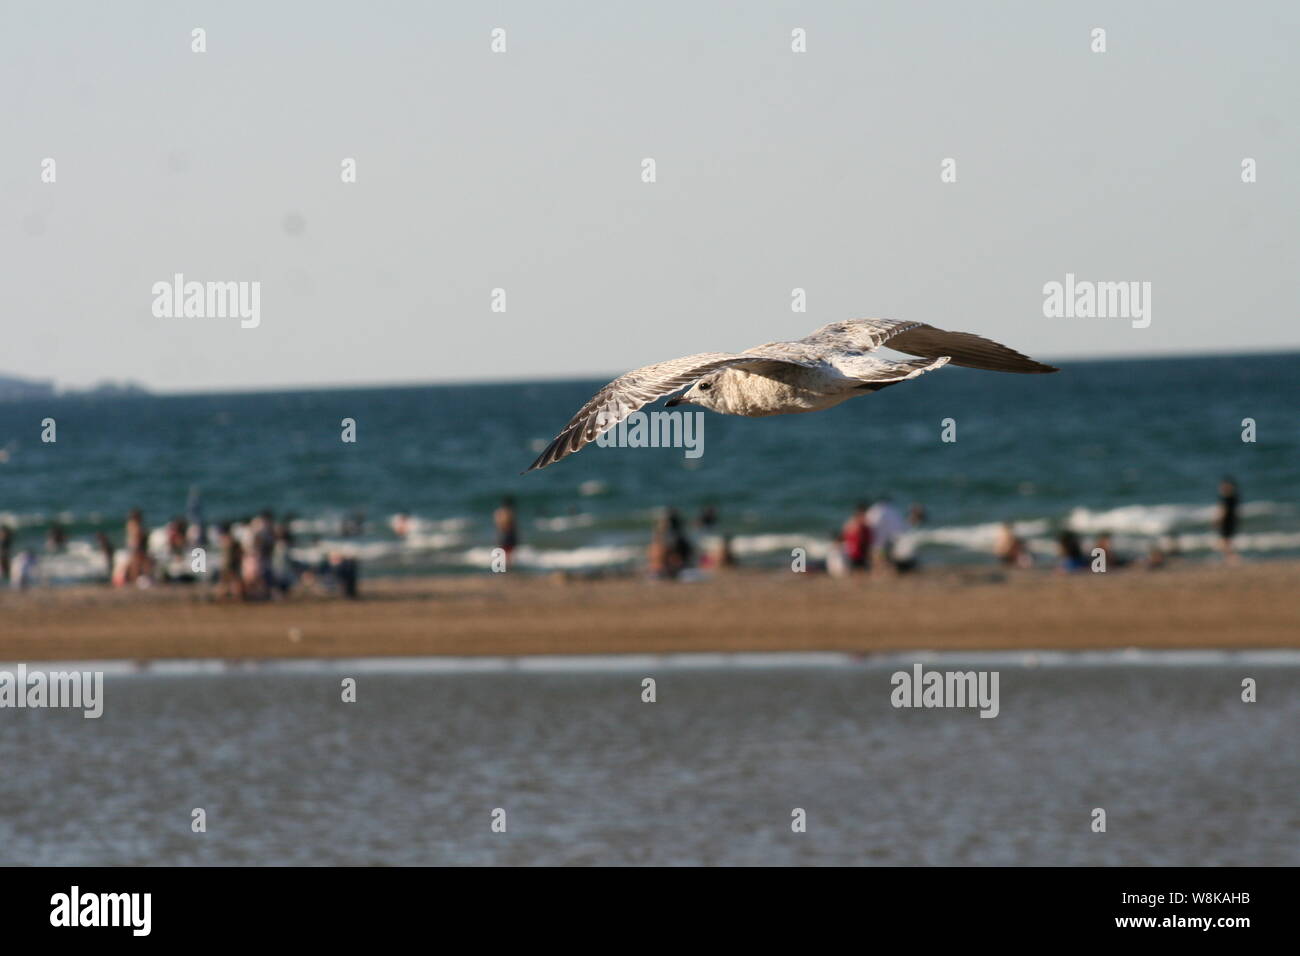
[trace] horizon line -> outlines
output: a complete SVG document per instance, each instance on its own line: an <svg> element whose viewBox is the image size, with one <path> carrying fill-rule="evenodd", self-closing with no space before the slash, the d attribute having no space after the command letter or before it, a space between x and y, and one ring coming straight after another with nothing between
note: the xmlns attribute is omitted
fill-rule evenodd
<svg viewBox="0 0 1300 956"><path fill-rule="evenodd" d="M111 396L116 398L185 396L325 391L364 390L387 388L423 388L453 386L543 385L613 380L624 372L605 379L605 373L572 373L564 375L509 379L489 378L450 378L438 380L404 380L321 383L300 383L215 386L186 389L157 389L131 379L109 380L86 386L63 386L54 379L55 398L74 397L107 386L138 386L144 393ZM1300 345L1276 348L1249 349L1231 352L1203 352L1193 351L1177 353L1139 354L1117 356L1101 354L1071 356L1067 358L1045 355L1044 360L1063 365L1115 362L1254 357L1277 355L1300 354ZM36 383L49 383L49 379L24 379L14 375L24 381ZM0 377L12 374L0 371Z"/></svg>

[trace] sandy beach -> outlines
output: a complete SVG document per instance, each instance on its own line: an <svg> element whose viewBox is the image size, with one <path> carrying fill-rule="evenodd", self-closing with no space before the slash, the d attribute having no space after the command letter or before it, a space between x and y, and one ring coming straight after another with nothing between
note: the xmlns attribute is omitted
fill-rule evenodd
<svg viewBox="0 0 1300 956"><path fill-rule="evenodd" d="M240 604L213 602L203 590L182 588L124 591L90 587L0 595L0 660L333 657L423 655L513 655L658 652L815 651L871 652L912 649L1265 648L1300 646L1300 563L1275 562L1229 567L1212 565L1067 576L1044 572L1005 574L996 570L933 571L911 578L875 579L772 573L735 573L693 583L651 583L638 579L575 581L517 575L365 581L361 601L300 597L276 603Z"/></svg>

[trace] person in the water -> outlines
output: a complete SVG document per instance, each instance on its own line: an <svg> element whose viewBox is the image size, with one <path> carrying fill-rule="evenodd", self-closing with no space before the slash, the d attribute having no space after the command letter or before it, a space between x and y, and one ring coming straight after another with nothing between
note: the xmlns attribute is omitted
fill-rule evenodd
<svg viewBox="0 0 1300 956"><path fill-rule="evenodd" d="M1238 559L1233 543L1238 524L1239 490L1233 478L1226 475L1219 485L1219 502L1215 525L1219 538L1220 549L1226 561L1234 564Z"/></svg>

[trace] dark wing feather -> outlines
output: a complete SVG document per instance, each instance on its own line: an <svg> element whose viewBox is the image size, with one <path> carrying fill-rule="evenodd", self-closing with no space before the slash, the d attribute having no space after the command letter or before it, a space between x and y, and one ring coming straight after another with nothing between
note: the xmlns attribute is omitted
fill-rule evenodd
<svg viewBox="0 0 1300 956"><path fill-rule="evenodd" d="M862 352L885 346L900 352L925 358L950 357L952 365L986 370L1019 373L1045 373L1058 371L1056 367L1037 362L1017 351L972 333L945 331L923 323L912 323L883 319L859 319L828 324L800 342L808 345Z"/></svg>

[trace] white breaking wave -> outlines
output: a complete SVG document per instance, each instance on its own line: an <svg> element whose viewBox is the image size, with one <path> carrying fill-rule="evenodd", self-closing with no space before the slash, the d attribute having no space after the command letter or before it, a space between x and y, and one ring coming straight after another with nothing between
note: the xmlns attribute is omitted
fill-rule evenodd
<svg viewBox="0 0 1300 956"><path fill-rule="evenodd" d="M624 565L640 559L645 553L645 547L607 545L595 545L562 550L546 550L523 546L515 550L512 556L512 563L517 567L551 570L573 570ZM487 547L476 547L464 552L455 563L471 567L490 568L494 549Z"/></svg>
<svg viewBox="0 0 1300 956"><path fill-rule="evenodd" d="M424 518L419 516L408 516L408 522L411 534L420 535L431 535L439 533L452 533L463 532L473 525L473 521L467 517L456 517L437 519ZM390 522L397 516L390 516Z"/></svg>
<svg viewBox="0 0 1300 956"><path fill-rule="evenodd" d="M63 551L53 554L38 552L35 575L38 582L62 584L107 577L109 570L102 552L89 540L76 539L69 541Z"/></svg>
<svg viewBox="0 0 1300 956"><path fill-rule="evenodd" d="M1130 505L1103 511L1094 511L1081 507L1074 508L1067 517L1067 523L1071 530L1082 533L1127 532L1156 536L1166 534L1176 528L1210 524L1215 518L1217 505L1158 504L1154 505ZM1292 512L1292 507L1271 502L1247 502L1239 508L1241 518L1251 518Z"/></svg>
<svg viewBox="0 0 1300 956"><path fill-rule="evenodd" d="M42 513L33 513L22 515L11 512L0 512L0 525L8 526L16 530L28 527L45 525L50 520L48 516Z"/></svg>
<svg viewBox="0 0 1300 956"><path fill-rule="evenodd" d="M307 546L296 546L290 550L293 560L313 565L336 553L365 562L379 562L385 559L399 557L405 550L401 542L386 542L366 541L355 539L343 539L339 540L324 540Z"/></svg>
<svg viewBox="0 0 1300 956"><path fill-rule="evenodd" d="M1257 532L1259 533L1238 534L1232 539L1233 547L1237 551L1247 553L1259 553L1295 550L1300 549L1300 532ZM1189 552L1210 551L1218 548L1219 536L1213 533L1173 535L1180 551Z"/></svg>
<svg viewBox="0 0 1300 956"><path fill-rule="evenodd" d="M731 540L732 553L738 557L752 556L782 552L787 554L795 548L803 548L809 557L824 558L831 549L831 542L824 537L820 538L797 534L756 534L734 536Z"/></svg>
<svg viewBox="0 0 1300 956"><path fill-rule="evenodd" d="M1001 522L991 522L975 525L916 529L913 533L917 545L931 544L942 545L983 553L992 553L1001 527ZM1013 528L1017 536L1031 541L1049 533L1052 524L1047 518L1012 522Z"/></svg>
<svg viewBox="0 0 1300 956"><path fill-rule="evenodd" d="M533 523L536 529L553 532L558 532L593 526L596 521L596 516L588 513L547 518L536 518Z"/></svg>

